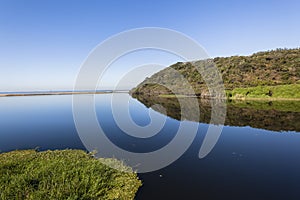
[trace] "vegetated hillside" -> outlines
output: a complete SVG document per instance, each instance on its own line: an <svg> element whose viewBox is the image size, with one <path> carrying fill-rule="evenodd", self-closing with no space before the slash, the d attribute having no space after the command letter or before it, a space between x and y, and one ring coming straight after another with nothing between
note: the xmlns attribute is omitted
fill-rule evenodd
<svg viewBox="0 0 300 200"><path fill-rule="evenodd" d="M179 62L164 69L145 80L130 92L136 94L156 95L165 94L172 94L170 87L176 88L176 93L179 94L192 95L192 93L186 90L187 84L184 80L188 81L194 90L196 95L204 97L208 95L209 96L206 84L215 77L218 75L214 74L209 77L202 77L199 72L199 68L201 72L209 70L213 64L216 66L221 74L226 90L232 90L235 88L243 88L261 86L271 86L293 84L300 84L300 48L295 49L280 49L269 51L256 53L250 56L240 56L222 57L194 62ZM182 75L181 80L176 71ZM272 95L271 91L268 95ZM211 74L210 72L205 74Z"/></svg>

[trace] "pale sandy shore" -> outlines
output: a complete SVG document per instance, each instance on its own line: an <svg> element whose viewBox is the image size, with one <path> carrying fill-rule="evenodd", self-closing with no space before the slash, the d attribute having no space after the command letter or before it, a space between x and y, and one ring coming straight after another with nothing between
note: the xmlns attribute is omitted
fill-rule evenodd
<svg viewBox="0 0 300 200"><path fill-rule="evenodd" d="M85 91L71 91L53 92L28 92L24 93L20 92L16 93L0 93L0 97L5 97L28 96L36 96L53 95L73 95L90 94L100 94L117 93L128 93L128 91L124 91L120 90L120 91Z"/></svg>

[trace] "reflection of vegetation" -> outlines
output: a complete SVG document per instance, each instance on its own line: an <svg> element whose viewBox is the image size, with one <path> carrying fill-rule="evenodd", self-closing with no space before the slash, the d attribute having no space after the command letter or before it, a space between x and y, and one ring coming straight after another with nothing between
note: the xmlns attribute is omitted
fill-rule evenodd
<svg viewBox="0 0 300 200"><path fill-rule="evenodd" d="M300 113L300 102L298 101L246 101L248 100L244 101L232 100L234 101L230 101L228 105L242 108L246 108L258 110L273 110L287 112L296 112Z"/></svg>
<svg viewBox="0 0 300 200"><path fill-rule="evenodd" d="M204 97L211 95L208 91L206 84L212 84L216 86L223 83L210 83L217 75L210 71L212 64L217 67L221 74L226 90L230 91L227 96L245 97L266 98L264 97L281 98L299 98L299 90L300 78L300 49L278 49L272 51L256 53L250 56L234 56L223 58L222 57L194 62L187 62L185 63L179 62L159 72L148 78L130 92L141 95L146 94L152 95L171 94L171 90L165 89L171 87L176 89L176 94L193 95ZM180 76L187 80L194 90L194 94L187 90L187 84L183 81L181 81ZM204 77L197 71L206 72ZM279 86L277 87L260 87L262 86ZM287 86L290 84L295 84L292 86Z"/></svg>
<svg viewBox="0 0 300 200"><path fill-rule="evenodd" d="M300 131L300 101L273 101L275 102L267 101L232 101L227 103L227 109L225 125L236 126L251 126L251 127L277 131ZM178 120L182 120L181 111L178 99L176 98L171 98L152 96L145 97L141 95L137 95L136 98L148 107L157 104L162 105L166 110L168 116ZM204 123L211 123L211 104L216 100L208 100L197 98L198 102L199 102L200 116L195 116L198 114L195 110L194 104L190 104L188 108L189 117L186 120L197 121ZM180 98L181 101L186 101L188 105L191 97L187 98ZM163 112L159 110L154 108L157 112Z"/></svg>
<svg viewBox="0 0 300 200"><path fill-rule="evenodd" d="M87 154L83 151L79 150L48 151L44 152L37 152L33 150L26 150L24 151L16 151L0 154L0 199L134 199L135 193L142 183L137 178L137 174L132 172L128 173L110 168L101 161L113 163L119 169L130 169L115 159L96 159L91 155Z"/></svg>

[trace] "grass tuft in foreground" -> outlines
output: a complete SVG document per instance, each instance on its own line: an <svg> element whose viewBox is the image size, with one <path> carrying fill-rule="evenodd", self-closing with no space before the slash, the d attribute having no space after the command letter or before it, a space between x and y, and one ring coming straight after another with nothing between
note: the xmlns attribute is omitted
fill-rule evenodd
<svg viewBox="0 0 300 200"><path fill-rule="evenodd" d="M110 168L102 163L103 159L95 159L92 154L88 154L81 150L62 150L38 152L34 150L24 150L22 151L15 151L0 154L0 199L58 199L126 199L134 199L135 194L141 185L141 181L137 177L136 173L132 172L123 172ZM121 162L114 159L109 159L108 162L114 162L114 165L126 170L130 169Z"/></svg>

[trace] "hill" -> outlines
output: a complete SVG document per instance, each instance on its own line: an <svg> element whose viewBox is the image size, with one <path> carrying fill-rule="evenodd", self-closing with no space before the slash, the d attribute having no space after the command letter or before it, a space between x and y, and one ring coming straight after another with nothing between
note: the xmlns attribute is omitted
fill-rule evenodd
<svg viewBox="0 0 300 200"><path fill-rule="evenodd" d="M198 70L208 70L210 65L215 65L219 71L223 81L227 97L245 97L249 96L254 97L270 97L274 96L277 98L299 98L292 96L283 96L286 94L275 93L282 90L281 88L290 90L291 94L300 94L300 48L296 49L279 49L263 52L255 53L249 56L218 57L211 59L192 62L179 62L170 66L147 78L135 88L131 90L131 94L136 95L170 95L174 93L168 88L176 88L176 94L183 95L194 95L202 97L211 96L207 87L208 82L214 78L217 74L207 73L211 77L202 77ZM187 81L192 87L195 92L193 93L187 90L187 84L183 79ZM241 95L236 91L242 91ZM286 86L287 85L292 85L290 88ZM248 92L247 88L252 88ZM182 76L180 77L177 72Z"/></svg>

